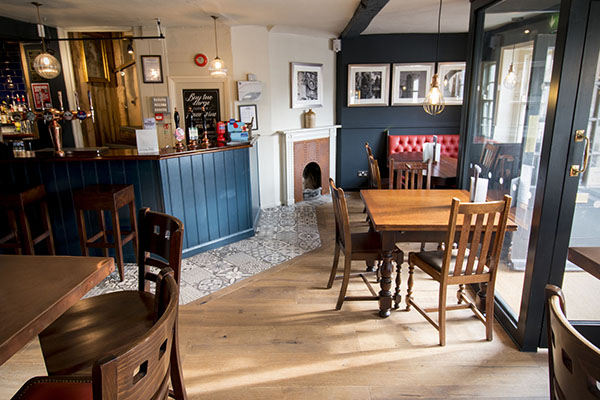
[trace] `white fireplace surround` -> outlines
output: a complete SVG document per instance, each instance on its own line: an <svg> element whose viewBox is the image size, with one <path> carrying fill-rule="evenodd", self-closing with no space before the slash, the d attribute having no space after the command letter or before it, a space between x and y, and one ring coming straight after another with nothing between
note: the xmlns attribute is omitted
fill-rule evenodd
<svg viewBox="0 0 600 400"><path fill-rule="evenodd" d="M280 145L281 151L281 159L283 167L282 180L282 203L286 205L294 204L294 142L325 138L329 138L329 165L330 177L335 179L336 173L336 142L337 130L342 125L332 125L313 128L301 129L297 129L278 131L277 133L281 135Z"/></svg>

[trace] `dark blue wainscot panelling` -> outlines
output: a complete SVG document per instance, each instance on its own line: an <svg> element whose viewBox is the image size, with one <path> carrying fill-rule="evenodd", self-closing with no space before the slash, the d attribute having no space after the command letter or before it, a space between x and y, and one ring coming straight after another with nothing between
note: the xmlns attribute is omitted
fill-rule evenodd
<svg viewBox="0 0 600 400"><path fill-rule="evenodd" d="M71 159L63 161L18 160L2 163L5 173L0 175L0 184L38 185L43 182L47 193L49 210L57 255L81 255L76 217L73 200L73 193L86 186L96 184L133 184L135 190L136 208L147 207L159 211L164 210L158 161L144 160L113 160L79 161ZM95 213L85 212L86 223L89 234L98 230L98 221ZM126 244L124 251L125 259L129 262L135 262L135 255L131 244ZM122 208L119 213L122 226L129 228L129 218L127 208ZM102 252L98 249L90 249L90 255L102 256ZM105 213L107 227L111 226L110 214ZM45 247L41 245L39 249L41 255Z"/></svg>
<svg viewBox="0 0 600 400"><path fill-rule="evenodd" d="M203 153L175 158L160 160L160 171L163 190L163 200L166 213L176 216L184 222L185 228L183 251L185 257L249 237L254 235L249 152L249 148L207 153Z"/></svg>
<svg viewBox="0 0 600 400"><path fill-rule="evenodd" d="M393 135L432 134L459 134L461 105L447 106L443 113L437 116L430 116L419 106L389 106L347 107L348 79L348 64L388 64L390 68L390 87L392 79L392 64L397 63L415 63L434 62L436 58L436 34L395 34L393 35L363 35L356 37L342 39L342 51L337 54L336 117L342 128L337 138L337 183L345 189L358 189L366 186L366 178L358 176L358 170L367 170L367 160L364 145L368 141L379 163L383 175L387 174L386 162L387 150L387 132ZM466 61L467 33L461 34L442 34L440 37L438 62Z"/></svg>

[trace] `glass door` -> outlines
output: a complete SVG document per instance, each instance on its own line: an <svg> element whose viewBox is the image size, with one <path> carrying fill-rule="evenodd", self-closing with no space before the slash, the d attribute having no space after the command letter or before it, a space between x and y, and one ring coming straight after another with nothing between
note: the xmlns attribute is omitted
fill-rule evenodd
<svg viewBox="0 0 600 400"><path fill-rule="evenodd" d="M579 82L573 129L576 133L572 138L570 164L580 169L586 168L581 174L570 173L564 185L563 201L565 205L561 224L571 228L564 231L570 231L570 236L557 241L557 247L563 255L566 247L600 247L600 35L600 25L592 22L600 20L600 2L596 1L591 4L589 20L585 43L584 55ZM570 320L596 321L596 325L600 320L600 280L557 255L557 260L554 264L556 278L554 282L563 288L568 308L568 316ZM588 159L587 165L585 165L586 151ZM585 145L589 139L589 148ZM561 282L559 276L564 274Z"/></svg>
<svg viewBox="0 0 600 400"><path fill-rule="evenodd" d="M594 136L598 128L598 95L594 80L598 70L598 52L591 43L600 40L600 33L588 20L591 6L600 0L539 0L531 3L518 0L472 0L469 55L466 88L468 95L463 108L462 125L466 131L465 142L461 143L459 186L466 189L477 165L481 167L480 178L488 179L488 198L499 199L508 193L512 198L511 218L518 224L518 229L507 234L496 281L495 300L495 317L523 351L535 351L544 340L544 286L548 283L562 284L563 273L568 270L564 283L575 292L583 279L590 284L589 293L600 293L579 271L573 284L569 283L572 266L565 267L572 222L574 243L580 241L582 236L600 244L600 220L596 223L591 222L591 215L600 214L600 175L600 139L591 143L592 154L589 169L579 177L570 177L568 170L571 164L581 164L583 145L574 142L575 131L584 129ZM574 213L576 201L582 208ZM581 179L581 194L576 192ZM594 301L586 297L581 302ZM583 318L593 318L588 312Z"/></svg>

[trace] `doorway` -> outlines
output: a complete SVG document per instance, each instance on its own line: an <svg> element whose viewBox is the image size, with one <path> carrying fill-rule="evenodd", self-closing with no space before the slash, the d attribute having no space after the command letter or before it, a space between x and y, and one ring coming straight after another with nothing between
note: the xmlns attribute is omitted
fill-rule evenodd
<svg viewBox="0 0 600 400"><path fill-rule="evenodd" d="M80 108L88 110L90 106L89 101L92 100L95 113L95 121L85 120L82 124L82 134L85 147L109 146L113 148L136 147L135 129L142 129L142 117L133 42L126 37L131 36L129 32L104 32L100 33L82 32L71 32L69 37L83 39L69 42L75 78L75 85Z"/></svg>

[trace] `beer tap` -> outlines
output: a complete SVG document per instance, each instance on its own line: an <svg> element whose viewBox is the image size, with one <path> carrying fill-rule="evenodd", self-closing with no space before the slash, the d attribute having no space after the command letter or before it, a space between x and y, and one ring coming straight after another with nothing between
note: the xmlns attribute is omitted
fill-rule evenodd
<svg viewBox="0 0 600 400"><path fill-rule="evenodd" d="M94 122L95 124L95 113L94 111L92 99L91 93L88 89L87 95L88 93L88 97L90 108L90 113L89 113L93 124Z"/></svg>
<svg viewBox="0 0 600 400"><path fill-rule="evenodd" d="M76 91L74 92L76 105L77 110L76 115L77 118L80 122L81 123L86 119L88 115L87 114L85 111L81 110L78 95L78 94Z"/></svg>

